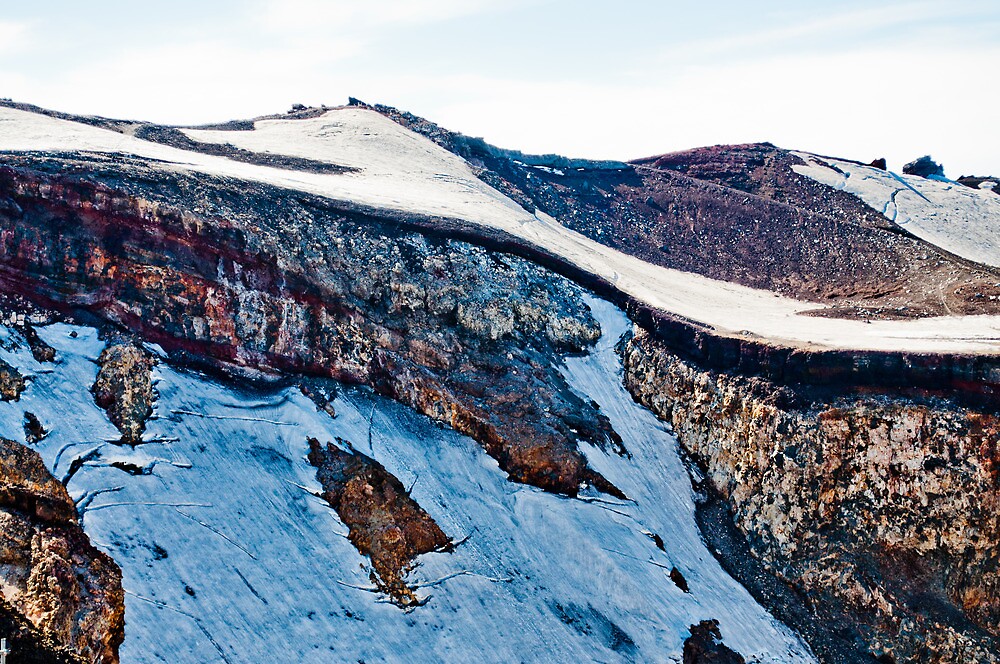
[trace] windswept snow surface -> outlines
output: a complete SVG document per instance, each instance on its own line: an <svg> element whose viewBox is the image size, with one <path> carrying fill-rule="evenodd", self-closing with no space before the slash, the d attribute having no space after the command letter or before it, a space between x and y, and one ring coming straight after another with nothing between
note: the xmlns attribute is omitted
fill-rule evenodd
<svg viewBox="0 0 1000 664"><path fill-rule="evenodd" d="M896 321L859 321L799 315L823 305L794 300L769 292L656 266L608 247L566 228L544 213L531 214L475 177L466 161L375 112L357 108L334 109L313 119L258 121L255 131L184 130L193 138L205 142L224 142L245 149L302 157L360 168L359 172L339 174L314 174L255 165L164 146L88 125L9 108L0 108L0 151L89 151L132 154L166 162L162 166L270 184L353 203L424 215L454 218L506 231L551 252L614 284L617 289L657 308L709 326L720 334L744 334L786 346L921 352L995 353L1000 350L1000 316L946 317Z"/></svg>
<svg viewBox="0 0 1000 664"><path fill-rule="evenodd" d="M851 193L898 225L914 235L958 256L987 265L1000 266L1000 197L987 189L973 189L955 182L894 173L854 163L803 153L793 153L807 163L791 167L795 172L837 189Z"/></svg>
<svg viewBox="0 0 1000 664"><path fill-rule="evenodd" d="M268 658L292 662L368 661L551 662L679 662L688 626L707 618L719 618L725 641L753 662L811 662L815 660L796 635L777 622L723 571L702 542L694 522L692 492L674 440L652 414L633 403L620 384L621 367L612 347L628 320L608 303L593 303L606 333L593 354L568 361L565 371L576 390L599 401L633 454L631 460L589 449L590 462L631 496L633 502L564 498L510 482L474 441L365 390L345 388L336 400L337 419L319 411L294 388L243 394L198 374L157 366L159 399L143 445L131 450L108 443L119 436L89 394L102 344L92 329L56 324L39 332L58 352L56 365L38 365L24 346L0 355L34 378L19 403L0 403L0 435L22 441L22 411L33 411L52 433L35 447L58 478L65 476L73 460L92 454L67 485L83 509L85 531L123 568L127 623L122 662L236 663ZM368 591L367 560L353 548L335 511L308 492L320 489L307 460L307 435L330 441L343 436L413 488L413 495L452 538L469 538L452 553L423 555L410 579L430 601L408 613ZM109 465L116 460L153 468L151 475L132 475ZM691 592L683 593L667 576L674 565L686 576ZM667 551L660 551L647 533L661 536Z"/></svg>

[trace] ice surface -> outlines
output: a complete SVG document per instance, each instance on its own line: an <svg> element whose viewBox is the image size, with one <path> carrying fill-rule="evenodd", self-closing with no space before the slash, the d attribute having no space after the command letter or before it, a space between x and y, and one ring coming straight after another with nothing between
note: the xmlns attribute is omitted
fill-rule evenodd
<svg viewBox="0 0 1000 664"><path fill-rule="evenodd" d="M777 622L723 571L702 542L694 522L691 485L678 457L676 441L653 415L635 404L620 385L620 364L612 347L628 321L612 305L592 302L605 333L593 354L568 360L564 371L575 389L598 402L622 436L633 457L623 458L587 448L591 463L626 492L635 502L564 498L510 482L475 442L364 389L344 388L335 403L338 416L333 420L293 388L250 393L162 364L155 369L159 399L143 445L131 450L108 443L119 436L89 394L102 344L93 329L54 325L38 331L58 352L56 365L37 365L25 347L0 355L35 378L18 403L0 403L0 435L22 441L22 411L32 410L53 433L35 446L58 477L64 476L73 459L97 449L101 453L69 479L69 492L84 505L84 525L92 540L123 566L127 623L122 662L251 662L263 656L288 662L413 661L678 662L688 626L708 618L719 618L726 642L755 662L814 662L801 640ZM397 476L450 536L469 539L450 554L426 554L410 578L429 602L408 614L368 590L367 562L345 538L346 528L327 505L307 491L320 489L306 460L306 436L347 438ZM135 476L110 466L112 460L153 467L153 474ZM692 593L683 593L667 576L674 565L686 576ZM667 549L661 552L646 533L658 533Z"/></svg>
<svg viewBox="0 0 1000 664"><path fill-rule="evenodd" d="M974 189L943 178L927 178L911 175L901 175L867 166L803 153L793 153L807 163L791 167L795 172L837 189L851 193L910 233L958 256L987 265L1000 266L1000 197L988 190Z"/></svg>
<svg viewBox="0 0 1000 664"><path fill-rule="evenodd" d="M824 305L794 300L777 294L653 265L600 244L567 228L543 213L532 214L476 178L466 161L375 112L357 108L335 109L313 119L259 121L254 131L185 130L200 141L226 142L245 149L284 154L358 167L360 172L341 174L314 174L255 165L164 146L88 125L9 108L0 108L0 150L90 151L128 153L161 160L164 168L175 168L266 183L340 200L417 214L455 218L503 230L558 255L590 273L602 277L623 292L660 309L709 326L718 333L754 336L788 346L922 352L996 353L1000 348L1000 316L970 316L870 322L799 315ZM995 195L968 189L979 197Z"/></svg>

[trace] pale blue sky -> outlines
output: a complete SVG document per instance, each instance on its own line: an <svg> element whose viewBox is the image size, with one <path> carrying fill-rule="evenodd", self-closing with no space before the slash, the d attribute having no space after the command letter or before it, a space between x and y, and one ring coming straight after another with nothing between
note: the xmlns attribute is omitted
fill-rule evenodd
<svg viewBox="0 0 1000 664"><path fill-rule="evenodd" d="M506 147L600 158L631 158L708 144L768 140L782 146L865 160L885 155L896 170L907 160L928 152L945 165L948 175L1000 173L1000 2L993 0L922 1L726 2L515 0L246 0L148 2L56 0L5 4L0 12L0 95L69 111L179 123L208 122L286 110L292 103L340 105L350 95L399 107Z"/></svg>

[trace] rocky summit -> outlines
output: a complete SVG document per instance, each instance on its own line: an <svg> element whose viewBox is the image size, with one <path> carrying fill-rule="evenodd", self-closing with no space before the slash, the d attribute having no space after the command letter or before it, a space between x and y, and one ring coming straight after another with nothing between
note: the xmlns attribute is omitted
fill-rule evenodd
<svg viewBox="0 0 1000 664"><path fill-rule="evenodd" d="M928 156L893 173L883 159L854 161L759 144L715 146L618 163L533 155L490 145L397 109L351 99L349 103L197 128L73 115L8 101L0 103L0 623L14 662L243 662L276 652L284 661L811 662L1000 662L1000 201L991 176L950 179Z"/></svg>

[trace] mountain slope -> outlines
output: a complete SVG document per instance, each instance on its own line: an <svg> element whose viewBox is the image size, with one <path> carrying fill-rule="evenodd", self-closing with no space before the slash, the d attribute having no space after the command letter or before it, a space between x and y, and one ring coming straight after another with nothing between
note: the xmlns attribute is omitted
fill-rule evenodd
<svg viewBox="0 0 1000 664"><path fill-rule="evenodd" d="M992 294L993 269L910 233L845 189L813 180L822 158L763 145L708 148L624 164L525 155L447 132L417 117L358 104L197 129L62 115L9 104L0 109L0 306L12 330L0 356L0 388L21 402L0 403L0 435L33 444L73 496L87 533L122 566L128 624L122 655L126 660L243 661L275 647L300 660L445 658L457 660L764 661L995 661L997 527L990 510L968 510L961 495L996 500L1000 317Z"/></svg>

